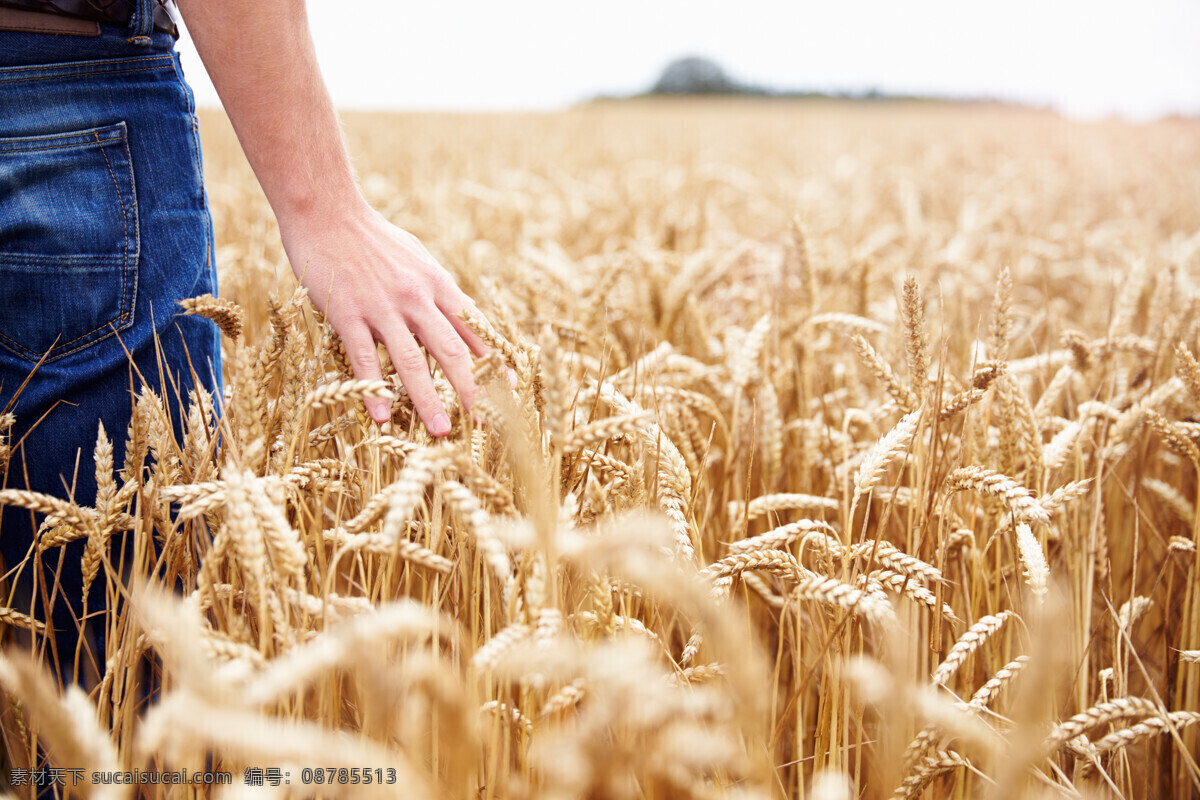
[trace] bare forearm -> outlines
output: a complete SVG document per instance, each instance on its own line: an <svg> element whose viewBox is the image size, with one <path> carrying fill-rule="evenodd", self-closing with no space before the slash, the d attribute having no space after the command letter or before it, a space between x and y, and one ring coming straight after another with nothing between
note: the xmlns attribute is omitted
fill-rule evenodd
<svg viewBox="0 0 1200 800"><path fill-rule="evenodd" d="M357 378L376 379L382 375L375 342L384 343L412 402L429 430L438 437L449 433L452 424L435 389L419 342L434 356L468 409L476 396L470 355L488 352L482 340L459 318L464 311L479 319L476 306L417 238L391 224L368 206L359 193L333 105L318 68L303 0L179 0L181 11L248 158L279 221L282 243L294 270L309 292L309 296L343 339ZM368 400L368 410L377 422L387 421L390 412L386 400Z"/></svg>
<svg viewBox="0 0 1200 800"><path fill-rule="evenodd" d="M180 9L196 46L250 162L278 218L311 214L317 209L360 203L353 172L336 115L318 66L303 0L179 0Z"/></svg>

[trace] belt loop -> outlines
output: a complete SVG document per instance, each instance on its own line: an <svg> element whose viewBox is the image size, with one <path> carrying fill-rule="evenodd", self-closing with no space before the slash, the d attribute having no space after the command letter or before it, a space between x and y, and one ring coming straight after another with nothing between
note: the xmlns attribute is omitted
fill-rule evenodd
<svg viewBox="0 0 1200 800"><path fill-rule="evenodd" d="M129 40L133 45L148 46L152 43L151 35L154 29L154 5L158 0L134 0L134 10L129 23Z"/></svg>

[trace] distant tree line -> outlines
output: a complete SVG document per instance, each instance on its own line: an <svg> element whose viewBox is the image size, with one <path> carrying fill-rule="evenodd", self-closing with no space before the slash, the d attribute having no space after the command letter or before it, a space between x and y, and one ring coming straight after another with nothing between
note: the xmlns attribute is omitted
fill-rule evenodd
<svg viewBox="0 0 1200 800"><path fill-rule="evenodd" d="M677 59L668 64L650 91L651 94L681 95L700 94L735 94L758 93L748 87L732 79L718 63L708 58L690 56Z"/></svg>
<svg viewBox="0 0 1200 800"><path fill-rule="evenodd" d="M729 75L720 64L709 58L697 56L686 56L674 60L666 66L658 79L646 94L657 96L728 95L798 98L821 98L867 100L923 100L938 99L968 102L996 102L990 98L936 98L886 93L874 88L862 91L828 92L822 91L769 88L739 81Z"/></svg>

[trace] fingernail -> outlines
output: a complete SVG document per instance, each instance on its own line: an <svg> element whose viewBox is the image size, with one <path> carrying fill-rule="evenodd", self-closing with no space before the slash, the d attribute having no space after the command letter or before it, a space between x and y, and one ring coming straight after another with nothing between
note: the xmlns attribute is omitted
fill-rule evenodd
<svg viewBox="0 0 1200 800"><path fill-rule="evenodd" d="M386 401L376 400L366 402L367 410L372 419L378 424L382 424L386 422L390 419L390 406Z"/></svg>
<svg viewBox="0 0 1200 800"><path fill-rule="evenodd" d="M518 385L518 379L514 370L505 366L505 371L511 388L516 389Z"/></svg>
<svg viewBox="0 0 1200 800"><path fill-rule="evenodd" d="M431 434L435 436L443 436L448 434L451 429L451 424L448 416L444 413L440 413L434 417L429 428Z"/></svg>

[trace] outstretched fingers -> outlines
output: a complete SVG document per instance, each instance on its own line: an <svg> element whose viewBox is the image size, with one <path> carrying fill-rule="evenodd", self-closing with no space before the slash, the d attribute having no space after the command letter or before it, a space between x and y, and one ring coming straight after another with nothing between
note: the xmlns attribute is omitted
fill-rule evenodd
<svg viewBox="0 0 1200 800"><path fill-rule="evenodd" d="M447 435L451 429L450 419L434 387L427 359L412 333L401 324L385 332L385 342L394 367L419 417L433 436L440 437Z"/></svg>
<svg viewBox="0 0 1200 800"><path fill-rule="evenodd" d="M480 357L487 355L490 349L479 336L460 316L463 312L490 331L490 324L471 299L459 290L458 296L450 302L439 302L438 307L454 330L474 355Z"/></svg>
<svg viewBox="0 0 1200 800"><path fill-rule="evenodd" d="M432 308L410 323L428 351L438 362L461 399L464 407L469 410L477 398L477 389L474 379L472 353L486 354L488 348L462 321L446 316L436 308ZM400 319L396 324L385 330L381 338L386 346L394 367L418 415L431 434L436 437L446 436L451 430L450 418L435 388L426 355L412 330ZM355 377L362 380L379 380L383 377L374 334L364 322L346 326L342 337ZM368 413L376 423L382 424L391 418L390 404L386 399L370 398L364 401Z"/></svg>
<svg viewBox="0 0 1200 800"><path fill-rule="evenodd" d="M360 380L382 380L382 372L374 337L364 323L345 325L343 330L339 332L355 377ZM368 413L377 424L382 424L390 419L391 415L390 401L382 398L365 398L364 403Z"/></svg>
<svg viewBox="0 0 1200 800"><path fill-rule="evenodd" d="M470 410L478 396L473 374L474 365L471 353L472 347L458 328L443 314L434 312L421 320L417 332L426 348L441 366L448 379L458 394L465 409Z"/></svg>

